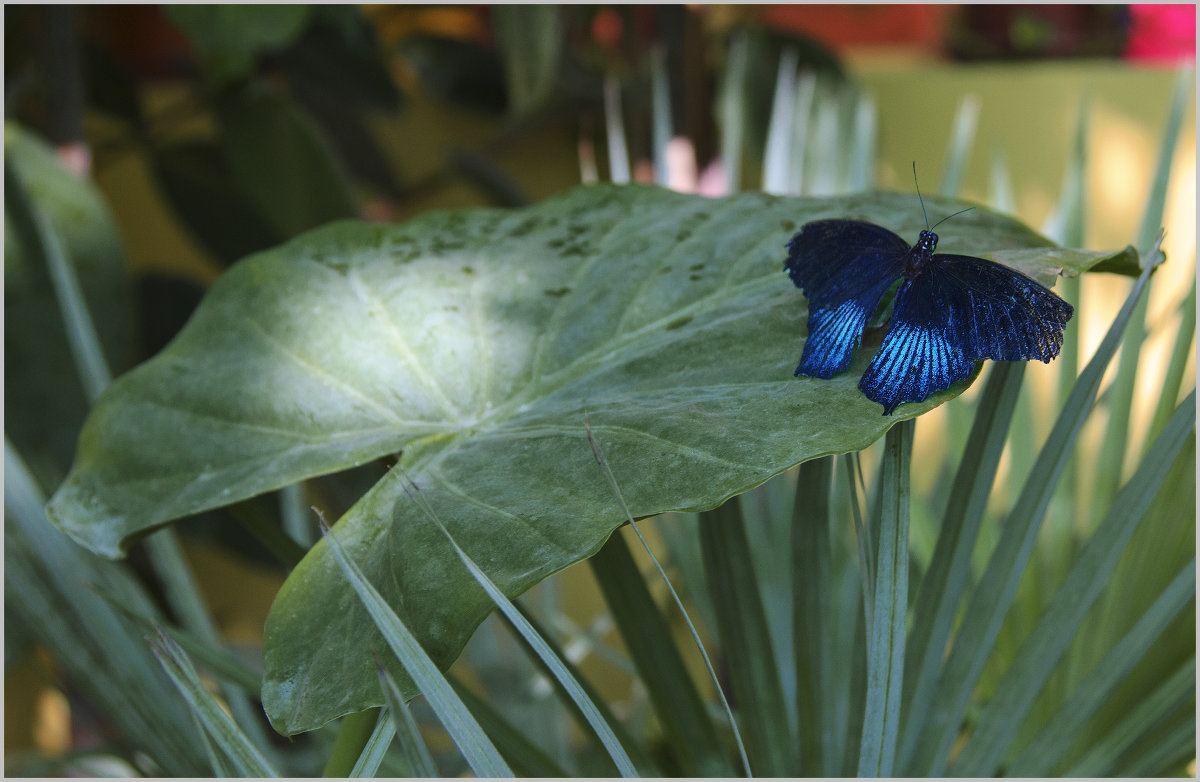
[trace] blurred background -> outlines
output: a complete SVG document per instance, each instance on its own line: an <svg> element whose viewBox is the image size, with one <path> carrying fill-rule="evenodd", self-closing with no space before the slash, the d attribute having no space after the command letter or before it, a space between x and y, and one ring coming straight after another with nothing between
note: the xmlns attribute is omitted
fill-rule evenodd
<svg viewBox="0 0 1200 782"><path fill-rule="evenodd" d="M1060 206L1070 160L1084 160L1080 247L1111 250L1136 242L1179 66L1195 62L1195 5L1037 5L669 6L154 6L5 6L5 158L35 198L47 198L68 239L90 250L74 254L114 371L126 370L167 344L221 270L240 258L336 218L401 221L431 209L532 204L581 183L602 180L651 182L712 196L749 188L818 196L872 187L912 192L911 164L916 161L924 192L954 195L1014 214L1055 240L1070 235ZM46 327L28 307L47 286L23 265L6 222L5 307L6 430L49 490L64 476L87 405L83 393L47 400ZM1195 106L1189 98L1173 155L1164 218L1168 263L1157 273L1144 319L1147 334L1130 425L1131 441L1143 439L1195 275ZM254 538L212 518L186 522L188 554L225 638L253 649L261 642L262 619L284 574ZM5 754L25 748L55 755L99 740L105 727L79 711L54 681L53 662L16 630L5 656ZM1078 364L1090 356L1129 287L1128 278L1097 273L1069 290L1077 306ZM586 629L603 607L584 568L560 576L573 599L583 670L604 677ZM943 459L950 404L923 419L915 447ZM770 130L782 99L790 109L791 169L781 174ZM1053 409L1059 367L1030 365L1030 393ZM1094 416L1083 436L1085 449L1104 436L1103 417ZM90 180L91 196L74 197L62 177ZM1074 157L1081 122L1087 131L1085 155ZM1054 418L1045 414L1030 424L1043 436ZM1194 359L1188 358L1182 394L1193 386ZM853 155L830 140L853 136ZM914 546L932 545L915 524Z"/></svg>

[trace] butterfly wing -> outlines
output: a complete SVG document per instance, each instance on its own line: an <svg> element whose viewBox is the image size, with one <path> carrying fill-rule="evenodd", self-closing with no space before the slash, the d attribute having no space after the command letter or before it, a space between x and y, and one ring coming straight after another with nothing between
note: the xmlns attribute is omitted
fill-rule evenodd
<svg viewBox="0 0 1200 782"><path fill-rule="evenodd" d="M1047 363L1057 356L1062 345L1064 328L1074 313L1072 306L1035 280L1000 264L969 256L935 254L927 271L941 279L941 287L951 293L950 305L955 317L955 327L962 349L969 357L1011 361L1036 359Z"/></svg>
<svg viewBox="0 0 1200 782"><path fill-rule="evenodd" d="M921 401L971 374L975 361L962 350L951 303L959 292L952 283L946 290L944 277L923 272L901 286L897 293L888 330L878 351L860 380L859 387L868 398L884 406L884 415L890 415L900 403Z"/></svg>
<svg viewBox="0 0 1200 782"><path fill-rule="evenodd" d="M831 219L809 222L788 243L789 256L784 267L793 283L804 292L809 305L808 330L801 361L795 373L827 379L848 367L866 324L886 290L901 274L908 245L901 237L883 227L860 221Z"/></svg>
<svg viewBox="0 0 1200 782"><path fill-rule="evenodd" d="M867 397L882 404L889 415L900 402L921 400L969 376L977 359L1049 361L1059 355L1065 326L1073 314L1073 307L1026 275L989 261L968 256L935 254L927 267L898 291L889 330L878 352L859 383Z"/></svg>

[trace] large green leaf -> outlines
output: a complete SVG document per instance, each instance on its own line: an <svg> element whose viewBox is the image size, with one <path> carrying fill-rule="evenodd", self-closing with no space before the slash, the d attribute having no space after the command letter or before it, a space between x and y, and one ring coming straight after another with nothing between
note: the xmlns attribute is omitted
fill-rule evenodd
<svg viewBox="0 0 1200 782"><path fill-rule="evenodd" d="M666 511L709 509L808 458L864 448L899 420L923 413L961 392L965 383L887 417L855 387L881 336L869 332L851 370L828 381L792 376L803 342L806 302L783 273L784 245L800 223L831 216L870 219L912 238L925 223L914 195L882 193L832 199L777 198L753 192L716 201L648 187L584 187L530 209L445 212L392 226L340 222L238 263L220 279L178 338L156 358L116 381L97 404L81 436L78 462L49 507L61 527L97 552L116 557L131 538L169 520L393 453L458 543L509 596L597 550L624 517L586 439L585 412L635 518ZM384 646L324 542L311 550L281 589L266 626L264 703L276 728L292 734L382 701L369 649ZM492 605L438 529L411 503L400 480L388 476L367 493L336 525L339 541L439 663L449 664ZM978 209L944 225L943 250L992 255L1047 246L1047 241L1010 219ZM1055 250L1043 276L1064 268L1075 273L1114 254ZM929 212L948 215L959 203L931 198ZM398 669L391 672L408 692L412 684Z"/></svg>

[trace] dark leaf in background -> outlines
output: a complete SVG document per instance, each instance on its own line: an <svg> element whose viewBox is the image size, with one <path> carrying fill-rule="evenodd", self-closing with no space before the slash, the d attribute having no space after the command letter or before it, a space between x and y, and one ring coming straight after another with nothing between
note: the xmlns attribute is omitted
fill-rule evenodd
<svg viewBox="0 0 1200 782"><path fill-rule="evenodd" d="M300 88L335 95L347 104L357 107L393 111L403 108L403 95L392 78L373 30L356 6L316 6L311 24L292 44L278 54L267 59L267 64L283 69L293 89Z"/></svg>
<svg viewBox="0 0 1200 782"><path fill-rule="evenodd" d="M250 76L259 55L281 49L296 39L308 23L313 13L314 7L303 5L259 5L201 4L179 5L170 4L164 7L164 12L172 25L187 37L208 76L218 84Z"/></svg>
<svg viewBox="0 0 1200 782"><path fill-rule="evenodd" d="M270 225L270 221L238 188L221 149L211 141L190 141L154 148L151 159L154 171L165 196L196 240L223 263L228 264L251 253L277 244L285 237Z"/></svg>
<svg viewBox="0 0 1200 782"><path fill-rule="evenodd" d="M316 121L347 167L356 176L393 199L403 195L392 172L393 168L364 123L364 111L396 112L403 106L403 96L393 80L372 29L358 8L349 6L320 6L310 26L298 40L277 56L270 58L267 65L285 72L292 93Z"/></svg>
<svg viewBox="0 0 1200 782"><path fill-rule="evenodd" d="M53 149L29 132L10 122L5 129L5 161L6 165L4 299L5 431L39 478L54 486L72 461L79 429L88 410L40 243L33 229L33 209L46 216L74 267L107 360L115 373L133 364L133 324L124 252L111 212L94 185L63 167Z"/></svg>
<svg viewBox="0 0 1200 782"><path fill-rule="evenodd" d="M31 650L36 637L35 629L14 612L14 608L9 605L11 599L6 591L5 597L4 616L4 668L7 675L12 667L23 661Z"/></svg>
<svg viewBox="0 0 1200 782"><path fill-rule="evenodd" d="M467 148L456 147L449 150L449 159L452 169L483 191L494 205L509 207L527 206L531 203L531 199L517 180L490 158Z"/></svg>
<svg viewBox="0 0 1200 782"><path fill-rule="evenodd" d="M179 331L204 296L205 288L192 280L177 276L152 273L140 275L137 281L137 288L140 301L140 326L142 355L152 356L162 349Z"/></svg>
<svg viewBox="0 0 1200 782"><path fill-rule="evenodd" d="M1095 57L1116 56L1120 54L1128 37L1129 13L1123 5L965 5L959 8L949 32L947 47L952 57L963 60L1029 59L1051 57Z"/></svg>
<svg viewBox="0 0 1200 782"><path fill-rule="evenodd" d="M445 101L470 109L491 113L502 113L508 108L508 86L505 80L504 65L496 51L472 42L424 34L408 36L399 46L399 53L418 74L423 89Z"/></svg>
<svg viewBox="0 0 1200 782"><path fill-rule="evenodd" d="M280 91L262 83L251 83L223 93L217 100L217 113L222 131L219 143L239 192L265 216L273 228L283 236L290 237L333 220L359 216L360 209L341 164L318 129L293 100Z"/></svg>
<svg viewBox="0 0 1200 782"><path fill-rule="evenodd" d="M304 107L334 148L339 158L355 177L394 199L402 199L404 194L393 173L394 165L385 155L363 120L361 109L347 103L335 93L316 87L310 83L301 81L295 84L292 91L295 97Z"/></svg>
<svg viewBox="0 0 1200 782"><path fill-rule="evenodd" d="M83 76L85 80L85 95L89 108L97 109L136 128L140 128L143 122L143 114L138 92L138 86L130 72L103 45L85 38L80 43L83 65Z"/></svg>

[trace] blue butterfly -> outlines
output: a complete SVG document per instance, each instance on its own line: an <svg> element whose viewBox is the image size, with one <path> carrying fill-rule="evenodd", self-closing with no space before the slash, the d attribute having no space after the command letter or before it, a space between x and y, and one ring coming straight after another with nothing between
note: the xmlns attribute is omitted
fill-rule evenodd
<svg viewBox="0 0 1200 782"><path fill-rule="evenodd" d="M1059 354L1065 326L1073 314L1073 307L1036 281L1001 264L965 255L934 254L939 237L927 225L912 248L897 234L872 223L841 218L808 222L790 241L784 270L809 301L808 332L797 374L827 379L848 368L868 321L888 289L899 279L891 317L882 345L858 383L865 396L882 405L887 416L902 402L918 402L970 375L978 359L1010 361L1037 359L1048 363Z"/></svg>

